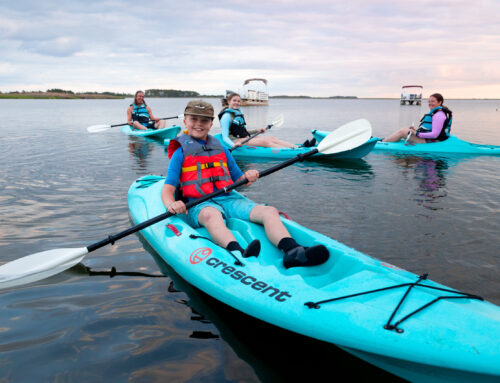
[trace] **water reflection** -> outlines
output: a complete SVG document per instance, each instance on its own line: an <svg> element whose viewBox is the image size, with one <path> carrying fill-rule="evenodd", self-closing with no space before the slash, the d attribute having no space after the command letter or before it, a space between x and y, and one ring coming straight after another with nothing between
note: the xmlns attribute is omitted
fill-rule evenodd
<svg viewBox="0 0 500 383"><path fill-rule="evenodd" d="M96 270L79 263L70 269L69 272L76 274L86 274L90 276L108 276L113 279L116 276L143 277L152 278L165 278L167 275L146 273L141 271L119 271L113 266L108 270Z"/></svg>
<svg viewBox="0 0 500 383"><path fill-rule="evenodd" d="M136 161L140 169L146 169L148 165L148 158L152 152L154 148L154 143L135 137L129 137L128 151Z"/></svg>
<svg viewBox="0 0 500 383"><path fill-rule="evenodd" d="M422 200L418 202L424 207L430 209L437 209L432 205L440 198L446 197L448 193L447 191L445 175L448 168L447 162L443 159L437 160L426 158L421 158L415 165L415 177L419 182L419 186L422 193Z"/></svg>
<svg viewBox="0 0 500 383"><path fill-rule="evenodd" d="M322 158L324 159L319 158L319 159L313 161L301 162L297 164L299 168L304 169L308 168L311 170L322 170L330 172L336 172L348 174L353 175L368 175L373 176L374 174L372 167L366 160L362 159L340 159L334 160L328 159Z"/></svg>
<svg viewBox="0 0 500 383"><path fill-rule="evenodd" d="M365 175L373 176L374 174L372 167L368 162L363 159L339 159L335 160L321 159L311 161L297 162L290 166L295 166L300 172L323 171L339 173L343 173L351 175ZM252 169L262 170L270 168L281 163L281 161L265 159L237 159L237 164L243 172Z"/></svg>
<svg viewBox="0 0 500 383"><path fill-rule="evenodd" d="M392 156L392 161L405 170L405 173L413 170L413 176L417 183L418 188L416 191L417 193L414 198L418 205L431 210L441 210L442 208L437 205L439 200L447 196L448 192L446 184L446 177L450 164L446 158L440 158L413 156Z"/></svg>

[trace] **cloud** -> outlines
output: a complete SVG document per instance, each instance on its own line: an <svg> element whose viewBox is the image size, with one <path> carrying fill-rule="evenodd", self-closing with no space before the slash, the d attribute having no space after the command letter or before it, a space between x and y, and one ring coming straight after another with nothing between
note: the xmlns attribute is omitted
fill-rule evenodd
<svg viewBox="0 0 500 383"><path fill-rule="evenodd" d="M71 56L78 52L82 50L82 46L76 38L68 37L58 37L53 39L38 41L30 40L32 41L26 41L21 44L20 48L31 52L43 55L58 57L62 57Z"/></svg>
<svg viewBox="0 0 500 383"><path fill-rule="evenodd" d="M473 3L463 0L423 1L413 3L378 0L367 2L359 0L343 1L200 1L188 0L183 2L154 0L147 3L109 0L65 1L23 1L0 6L0 47L5 54L0 59L0 67L18 68L10 72L6 90L39 88L43 85L81 90L104 90L129 91L138 88L170 88L187 89L213 94L240 86L246 77L263 77L268 79L271 93L323 96L343 94L370 97L397 97L401 86L406 83L424 84L424 90L440 91L450 97L500 97L500 37L498 19L500 4L497 0L480 0Z"/></svg>

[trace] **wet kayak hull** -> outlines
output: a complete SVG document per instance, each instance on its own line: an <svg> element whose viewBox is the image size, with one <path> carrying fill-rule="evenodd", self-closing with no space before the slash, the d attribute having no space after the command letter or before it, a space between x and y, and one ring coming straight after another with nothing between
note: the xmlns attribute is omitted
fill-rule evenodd
<svg viewBox="0 0 500 383"><path fill-rule="evenodd" d="M141 130L137 129L133 129L129 124L121 128L122 133L133 136L140 137L144 137L162 141L166 139L170 139L176 137L179 133L182 127L178 126L173 126L155 130L156 129Z"/></svg>

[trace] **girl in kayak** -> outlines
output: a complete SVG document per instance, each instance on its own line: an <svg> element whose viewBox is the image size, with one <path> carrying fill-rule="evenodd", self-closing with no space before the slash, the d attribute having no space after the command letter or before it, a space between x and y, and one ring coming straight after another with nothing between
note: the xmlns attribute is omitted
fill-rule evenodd
<svg viewBox="0 0 500 383"><path fill-rule="evenodd" d="M127 110L127 123L135 129L143 130L154 129L161 129L165 127L166 122L154 116L150 107L145 104L144 97L144 92L139 90L135 93L133 105L132 103Z"/></svg>
<svg viewBox="0 0 500 383"><path fill-rule="evenodd" d="M451 125L451 112L447 107L443 106L444 99L442 95L438 93L429 96L428 103L430 112L423 117L420 122L419 129L417 130L412 126L408 128L402 128L388 137L385 138L381 141L388 142L397 142L408 137L408 142L413 143L426 143L446 140L449 136Z"/></svg>
<svg viewBox="0 0 500 383"><path fill-rule="evenodd" d="M228 107L222 109L218 116L222 131L223 140L231 147L237 147L242 145L242 141L246 140L250 136L258 132L264 133L266 129L264 128L253 130L247 130L244 116L240 110L241 98L239 94L235 93L232 93L227 97ZM279 139L275 137L258 135L245 143L245 144L253 146L280 148L297 148L297 146L291 143Z"/></svg>
<svg viewBox="0 0 500 383"><path fill-rule="evenodd" d="M322 264L328 260L329 254L325 246L302 247L293 239L283 224L276 209L270 206L259 205L249 200L240 198L231 191L196 205L187 211L185 203L182 199L176 199L176 191L180 186L180 193L185 200L193 200L223 188L241 179L246 178L249 186L259 178L259 171L249 170L243 173L236 163L229 150L223 146L217 139L209 135L213 122L214 114L212 105L199 100L189 102L184 111L184 123L188 133L171 140L168 147L169 166L161 197L166 209L173 214L187 214L188 223L194 227L204 226L218 245L230 251L240 251L243 257L256 256L260 253L260 241L253 240L246 249L242 248L225 224L224 218L239 218L264 225L267 236L272 243L284 252L283 264L287 268L299 266L312 266Z"/></svg>

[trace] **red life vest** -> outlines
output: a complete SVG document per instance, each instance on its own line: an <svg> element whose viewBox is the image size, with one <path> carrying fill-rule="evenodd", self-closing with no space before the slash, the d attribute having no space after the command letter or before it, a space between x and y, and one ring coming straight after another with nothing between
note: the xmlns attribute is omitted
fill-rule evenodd
<svg viewBox="0 0 500 383"><path fill-rule="evenodd" d="M204 145L199 142L188 135L184 134L179 137L170 141L168 148L168 158L181 146L184 154L184 160L182 167L179 186L183 196L191 198L198 198L211 193L217 189L221 189L233 183L227 165L227 159L223 148L219 141L211 136L208 136L207 143Z"/></svg>

